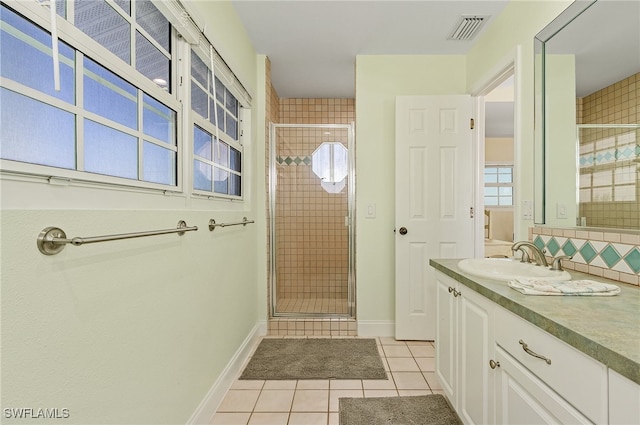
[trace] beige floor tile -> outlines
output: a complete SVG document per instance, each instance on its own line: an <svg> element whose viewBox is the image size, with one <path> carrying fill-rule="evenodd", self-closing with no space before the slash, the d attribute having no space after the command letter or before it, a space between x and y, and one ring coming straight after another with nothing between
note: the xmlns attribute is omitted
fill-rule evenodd
<svg viewBox="0 0 640 425"><path fill-rule="evenodd" d="M431 341L406 341L407 346L411 347L412 346L429 346L433 347L433 342Z"/></svg>
<svg viewBox="0 0 640 425"><path fill-rule="evenodd" d="M420 369L414 358L409 358L399 357L397 358L388 358L387 360L389 365L390 371L394 372L397 371L420 372Z"/></svg>
<svg viewBox="0 0 640 425"><path fill-rule="evenodd" d="M328 425L339 425L339 413L337 412L329 412L329 420Z"/></svg>
<svg viewBox="0 0 640 425"><path fill-rule="evenodd" d="M425 378L422 373L418 372L392 372L392 374L398 390L403 389L430 389Z"/></svg>
<svg viewBox="0 0 640 425"><path fill-rule="evenodd" d="M329 412L338 412L338 399L343 397L352 398L364 397L363 390L330 390L329 397Z"/></svg>
<svg viewBox="0 0 640 425"><path fill-rule="evenodd" d="M366 390L365 388L364 393L365 398L386 397L393 397L398 396L398 391L394 389L378 390Z"/></svg>
<svg viewBox="0 0 640 425"><path fill-rule="evenodd" d="M329 390L296 390L291 411L294 412L328 412L328 408Z"/></svg>
<svg viewBox="0 0 640 425"><path fill-rule="evenodd" d="M385 380L363 380L362 382L364 390L371 390L392 389L396 389L395 384L392 378Z"/></svg>
<svg viewBox="0 0 640 425"><path fill-rule="evenodd" d="M421 390L398 390L399 395L402 396L415 396L428 395L432 394L432 391L427 389L423 389Z"/></svg>
<svg viewBox="0 0 640 425"><path fill-rule="evenodd" d="M296 389L297 380L266 380L263 389L268 390L282 389L280 390L288 389Z"/></svg>
<svg viewBox="0 0 640 425"><path fill-rule="evenodd" d="M435 357L435 348L429 345L430 346L408 346L409 349L414 357L427 357L431 358Z"/></svg>
<svg viewBox="0 0 640 425"><path fill-rule="evenodd" d="M434 372L436 367L435 358L416 358L415 360L419 367L422 372Z"/></svg>
<svg viewBox="0 0 640 425"><path fill-rule="evenodd" d="M256 389L261 390L264 385L265 381L263 380L242 380L238 379L232 384L231 389Z"/></svg>
<svg viewBox="0 0 640 425"><path fill-rule="evenodd" d="M424 372L423 374L428 383L430 388L433 390L440 390L443 388L442 387L439 381L435 372Z"/></svg>
<svg viewBox="0 0 640 425"><path fill-rule="evenodd" d="M246 425L248 421L251 414L250 412L234 413L231 412L227 413L223 412L219 412L214 415L212 422L211 421L210 425Z"/></svg>
<svg viewBox="0 0 640 425"><path fill-rule="evenodd" d="M382 345L387 359L397 357L413 357L409 349L406 345Z"/></svg>
<svg viewBox="0 0 640 425"><path fill-rule="evenodd" d="M320 413L310 413L296 412L292 412L289 419L288 425L326 425L328 420L328 412L324 411L326 412Z"/></svg>
<svg viewBox="0 0 640 425"><path fill-rule="evenodd" d="M247 425L287 425L289 414L288 412L257 412L252 414L250 419Z"/></svg>
<svg viewBox="0 0 640 425"><path fill-rule="evenodd" d="M219 407L217 412L251 412L253 409L260 394L260 390L229 390Z"/></svg>
<svg viewBox="0 0 640 425"><path fill-rule="evenodd" d="M362 389L362 380L345 380L337 379L335 380L330 380L329 385L330 390L344 389Z"/></svg>
<svg viewBox="0 0 640 425"><path fill-rule="evenodd" d="M296 389L299 390L324 389L327 390L329 389L329 380L299 380Z"/></svg>
<svg viewBox="0 0 640 425"><path fill-rule="evenodd" d="M260 394L255 406L255 412L289 412L291 408L294 392L294 390L263 390Z"/></svg>
<svg viewBox="0 0 640 425"><path fill-rule="evenodd" d="M384 345L401 345L405 346L406 345L404 341L400 340L396 340L395 338L391 337L380 337L379 339L381 344Z"/></svg>

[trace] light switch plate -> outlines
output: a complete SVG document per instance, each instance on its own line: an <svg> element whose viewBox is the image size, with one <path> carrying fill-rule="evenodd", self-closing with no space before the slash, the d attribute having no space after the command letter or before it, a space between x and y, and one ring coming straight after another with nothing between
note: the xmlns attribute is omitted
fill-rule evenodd
<svg viewBox="0 0 640 425"><path fill-rule="evenodd" d="M370 203L366 205L365 218L375 218L376 216L376 204L374 203Z"/></svg>
<svg viewBox="0 0 640 425"><path fill-rule="evenodd" d="M530 200L523 200L522 205L522 218L525 219L533 219L533 202Z"/></svg>

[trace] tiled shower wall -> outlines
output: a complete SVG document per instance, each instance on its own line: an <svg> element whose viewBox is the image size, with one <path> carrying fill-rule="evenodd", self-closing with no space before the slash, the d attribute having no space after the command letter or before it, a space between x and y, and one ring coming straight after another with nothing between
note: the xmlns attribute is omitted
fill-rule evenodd
<svg viewBox="0 0 640 425"><path fill-rule="evenodd" d="M319 178L312 172L311 155L324 141L340 141L347 147L348 133L344 129L280 128L278 132L277 161L278 182L276 227L278 284L277 293L278 298L338 298L346 300L348 288L348 229L345 225L345 218L348 214L347 187L338 193L328 193L321 187ZM354 119L354 103L352 99L280 99L280 123L293 124L350 124ZM326 135L327 130L333 134Z"/></svg>
<svg viewBox="0 0 640 425"><path fill-rule="evenodd" d="M596 227L640 229L640 175L637 162L640 158L640 131L629 129L582 129L580 151L581 187L592 187L586 190L591 197L592 202L579 202L579 216L588 218L586 225ZM614 84L577 100L577 124L640 124L640 72ZM588 183L592 178L594 183Z"/></svg>
<svg viewBox="0 0 640 425"><path fill-rule="evenodd" d="M277 265L277 295L279 300L294 298L340 298L346 300L348 287L348 229L345 225L345 218L348 214L347 207L347 186L338 193L329 193L322 188L320 178L313 173L311 165L311 155L324 141L347 141L347 130L333 129L330 140L323 134L327 129L304 128L279 128L277 133L278 155L276 168L278 175L276 223Z"/></svg>
<svg viewBox="0 0 640 425"><path fill-rule="evenodd" d="M311 170L310 156L322 141L340 141L347 145L347 131L342 129L340 134L324 135L322 130L280 128L278 135L278 205L276 223L278 286L277 296L279 300L286 297L311 298L339 298L347 300L348 257L348 235L344 220L347 213L347 186L339 194L330 194L323 190L319 180ZM304 124L349 124L355 120L354 99L280 99L271 83L270 72L270 61L266 58L266 90L267 94L266 133L269 138L269 123ZM267 173L269 169L269 142L265 156ZM269 296L273 282L269 282ZM339 328L335 332L343 332L347 330ZM349 328L348 333L356 332Z"/></svg>
<svg viewBox="0 0 640 425"><path fill-rule="evenodd" d="M529 239L541 249L546 249L548 257L557 257L561 255L568 255L573 257L570 261L563 261L563 265L566 269L578 271L635 285L640 285L640 234L621 233L614 230L601 231L593 230L582 230L578 228L570 228L566 229L541 227L536 226L530 229Z"/></svg>

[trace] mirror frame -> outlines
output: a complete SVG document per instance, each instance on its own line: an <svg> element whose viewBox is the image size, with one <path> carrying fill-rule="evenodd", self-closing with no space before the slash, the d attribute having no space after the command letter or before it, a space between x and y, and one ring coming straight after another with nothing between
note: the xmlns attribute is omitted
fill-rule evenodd
<svg viewBox="0 0 640 425"><path fill-rule="evenodd" d="M545 89L545 62L546 44L560 31L596 2L598 0L575 0L560 14L534 37L534 169L534 225L546 225L546 204L547 168L546 147L547 137Z"/></svg>

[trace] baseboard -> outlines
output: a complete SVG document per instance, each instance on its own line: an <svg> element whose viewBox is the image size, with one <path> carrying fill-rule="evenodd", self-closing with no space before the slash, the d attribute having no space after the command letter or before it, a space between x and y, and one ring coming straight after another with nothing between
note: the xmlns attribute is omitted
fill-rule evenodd
<svg viewBox="0 0 640 425"><path fill-rule="evenodd" d="M358 320L358 336L365 337L395 337L395 322L393 321Z"/></svg>
<svg viewBox="0 0 640 425"><path fill-rule="evenodd" d="M259 339L267 334L267 321L259 321L245 339L207 394L188 421L186 425L206 425L210 424L217 409L224 397L243 367Z"/></svg>

